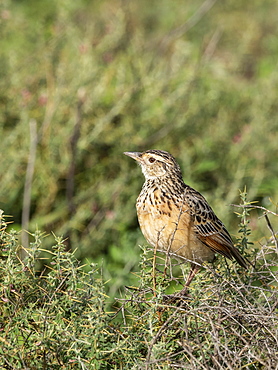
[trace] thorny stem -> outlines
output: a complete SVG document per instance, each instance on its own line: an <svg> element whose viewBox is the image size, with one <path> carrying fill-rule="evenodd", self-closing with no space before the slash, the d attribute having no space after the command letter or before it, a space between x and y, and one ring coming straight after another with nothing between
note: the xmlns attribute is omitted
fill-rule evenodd
<svg viewBox="0 0 278 370"><path fill-rule="evenodd" d="M270 213L276 216L278 216L278 214L265 208L266 207L259 206L248 204L242 204L240 205L232 204L230 205L235 207L242 208L253 208L251 209L255 208L264 210L266 213Z"/></svg>
<svg viewBox="0 0 278 370"><path fill-rule="evenodd" d="M272 235L273 239L274 242L276 247L277 252L278 254L278 243L276 235L271 224L267 214L266 213L264 214L267 224L267 225Z"/></svg>

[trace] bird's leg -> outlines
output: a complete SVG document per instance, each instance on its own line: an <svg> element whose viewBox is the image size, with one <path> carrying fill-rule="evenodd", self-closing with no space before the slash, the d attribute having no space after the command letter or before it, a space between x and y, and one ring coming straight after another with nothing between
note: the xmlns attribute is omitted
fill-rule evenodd
<svg viewBox="0 0 278 370"><path fill-rule="evenodd" d="M201 267L202 266L191 263L191 268L188 276L183 289L180 291L171 295L166 295L164 296L164 300L167 301L168 304L174 304L175 302L179 302L177 303L179 306L183 306L185 301L184 302L182 298L188 296L188 288L190 284L194 278L201 268Z"/></svg>
<svg viewBox="0 0 278 370"><path fill-rule="evenodd" d="M201 267L198 265L192 263L191 266L191 268L185 284L183 289L177 294L180 296L186 296L188 292L188 288L190 284L194 278L195 276L199 271Z"/></svg>

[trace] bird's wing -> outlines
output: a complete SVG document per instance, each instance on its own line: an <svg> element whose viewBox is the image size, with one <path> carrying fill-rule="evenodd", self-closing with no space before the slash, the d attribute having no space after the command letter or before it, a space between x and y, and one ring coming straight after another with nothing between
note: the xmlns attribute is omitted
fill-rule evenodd
<svg viewBox="0 0 278 370"><path fill-rule="evenodd" d="M192 188L186 186L185 193L185 201L189 207L194 224L194 229L199 239L207 246L215 252L219 253L230 259L235 258L241 266L247 268L246 262L240 254L236 247L235 248L230 235L225 226L218 218L203 196L198 192Z"/></svg>

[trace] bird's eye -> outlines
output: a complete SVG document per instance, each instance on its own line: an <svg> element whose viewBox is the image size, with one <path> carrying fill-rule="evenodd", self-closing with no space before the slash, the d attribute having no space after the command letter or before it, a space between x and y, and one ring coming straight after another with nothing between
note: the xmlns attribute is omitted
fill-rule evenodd
<svg viewBox="0 0 278 370"><path fill-rule="evenodd" d="M155 158L151 157L150 156L149 161L150 163L154 163L155 162Z"/></svg>

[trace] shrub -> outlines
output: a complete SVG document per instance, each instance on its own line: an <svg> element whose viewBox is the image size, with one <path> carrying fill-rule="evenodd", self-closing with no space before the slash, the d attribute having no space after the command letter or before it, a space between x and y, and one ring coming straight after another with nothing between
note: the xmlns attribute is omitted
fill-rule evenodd
<svg viewBox="0 0 278 370"><path fill-rule="evenodd" d="M273 235L257 250L249 241L249 204L243 192L240 213L239 247L248 258L251 264L247 272L235 263L224 264L222 256L213 267L206 265L190 286L190 295L182 300L169 299L168 293L180 289L184 281L183 276L175 277L180 268L163 255L153 256L153 251L142 247L140 270L137 274L138 287L125 287L125 293L114 302L113 312L108 312L108 298L105 294L105 286L99 268L92 264L84 266L75 258L74 253L66 250L63 239L54 235L48 236L38 231L31 235L33 240L28 249L22 250L17 240L17 233L12 230L8 231L5 219L1 215L0 304L0 365L6 369L168 369L176 368L195 369L246 369L275 368L278 360L277 347L278 330L277 307L277 240L268 217L267 222ZM47 237L55 241L50 252L42 247ZM41 266L43 258L45 268L39 272L36 266Z"/></svg>

